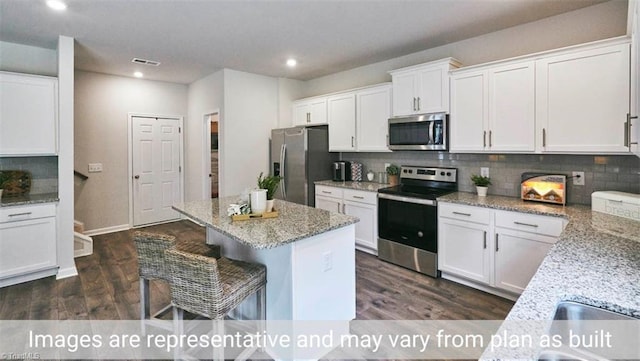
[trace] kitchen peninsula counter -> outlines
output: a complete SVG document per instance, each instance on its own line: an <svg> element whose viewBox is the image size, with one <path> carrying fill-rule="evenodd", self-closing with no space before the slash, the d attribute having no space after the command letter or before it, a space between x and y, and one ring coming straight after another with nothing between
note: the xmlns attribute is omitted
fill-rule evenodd
<svg viewBox="0 0 640 361"><path fill-rule="evenodd" d="M224 198L175 204L173 209L206 226L206 243L219 245L223 257L264 264L267 268L267 320L351 320L355 318L355 224L358 218L275 199L274 209L278 211L278 217L274 218L233 221L227 214L228 204L237 203L239 197ZM239 307L237 318L255 319L255 299L251 298Z"/></svg>

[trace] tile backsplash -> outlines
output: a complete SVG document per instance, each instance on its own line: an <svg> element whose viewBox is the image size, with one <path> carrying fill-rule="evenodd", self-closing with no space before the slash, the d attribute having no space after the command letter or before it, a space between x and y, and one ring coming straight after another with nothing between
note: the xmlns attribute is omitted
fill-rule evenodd
<svg viewBox="0 0 640 361"><path fill-rule="evenodd" d="M28 171L32 174L31 194L54 193L58 192L58 156L35 156L33 157L0 157L0 170L21 170Z"/></svg>
<svg viewBox="0 0 640 361"><path fill-rule="evenodd" d="M492 184L489 188L488 194L520 197L520 177L522 173L531 171L538 172L571 175L573 171L585 171L585 186L574 186L571 178L567 178L567 203L572 204L591 204L591 192L602 190L619 191L634 193L640 193L640 158L632 155L610 155L605 156L583 155L500 154L456 154L445 152L402 151L386 153L341 153L341 160L361 162L365 173L369 170L376 172L383 171L385 163L404 165L451 167L458 169L458 186L461 191L475 192L475 188L470 179L471 174L480 174L480 167L489 167Z"/></svg>

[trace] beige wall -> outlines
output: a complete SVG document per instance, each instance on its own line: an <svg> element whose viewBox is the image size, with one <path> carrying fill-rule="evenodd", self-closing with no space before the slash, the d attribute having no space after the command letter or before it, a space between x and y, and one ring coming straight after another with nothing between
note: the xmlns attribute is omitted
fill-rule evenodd
<svg viewBox="0 0 640 361"><path fill-rule="evenodd" d="M457 42L392 59L314 79L307 82L304 96L313 96L392 80L387 71L452 56L468 66L582 43L625 35L627 26L627 1L614 0L589 7L496 32Z"/></svg>
<svg viewBox="0 0 640 361"><path fill-rule="evenodd" d="M74 165L75 169L87 174L89 163L103 163L103 173L90 173L87 181L76 185L75 213L77 219L85 223L85 229L89 231L129 225L128 180L128 113L139 113L176 116L187 116L187 85L152 81L80 71L75 71L75 120L74 124L75 160Z"/></svg>
<svg viewBox="0 0 640 361"><path fill-rule="evenodd" d="M305 91L306 86L306 82L284 78L278 78L278 115L277 128L284 128L292 126L293 121L292 106L292 101L301 98Z"/></svg>

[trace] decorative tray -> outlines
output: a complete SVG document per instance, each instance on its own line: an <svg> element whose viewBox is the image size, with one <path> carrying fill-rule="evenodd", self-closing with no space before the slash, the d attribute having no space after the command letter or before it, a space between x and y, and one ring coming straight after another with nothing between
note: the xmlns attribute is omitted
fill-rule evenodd
<svg viewBox="0 0 640 361"><path fill-rule="evenodd" d="M232 215L231 217L233 221L243 221L253 219L261 219L274 218L278 217L279 213L275 210L270 212L265 212L261 214L246 214Z"/></svg>

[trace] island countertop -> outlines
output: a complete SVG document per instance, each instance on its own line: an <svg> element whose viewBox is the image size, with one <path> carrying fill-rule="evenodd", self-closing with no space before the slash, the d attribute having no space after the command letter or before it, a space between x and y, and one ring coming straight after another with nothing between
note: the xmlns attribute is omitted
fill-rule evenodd
<svg viewBox="0 0 640 361"><path fill-rule="evenodd" d="M356 217L340 214L276 199L274 203L274 208L279 214L277 218L259 219L254 219L243 221L232 221L231 217L226 214L230 203L238 203L238 196L232 196L215 199L182 203L174 205L173 209L237 241L256 249L273 248L353 224L360 220Z"/></svg>

